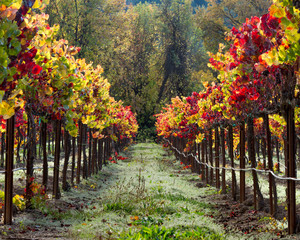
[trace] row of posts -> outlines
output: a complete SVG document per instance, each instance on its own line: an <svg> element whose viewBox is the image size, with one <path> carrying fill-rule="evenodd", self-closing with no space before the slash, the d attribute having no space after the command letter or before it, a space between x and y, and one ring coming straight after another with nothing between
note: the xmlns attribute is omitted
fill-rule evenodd
<svg viewBox="0 0 300 240"><path fill-rule="evenodd" d="M233 134L233 127L230 125L226 127L221 127L217 126L207 131L204 139L201 143L193 145L190 152L184 152L187 157L174 151L177 158L186 165L191 165L192 172L199 174L204 182L211 185L215 182L216 188L221 189L221 193L226 193L226 173L225 167L229 161L232 168L246 169L246 138L245 121L238 126L239 130L239 166L236 166L234 157ZM253 169L257 167L256 163L254 133L253 118L247 118L247 135L248 159L251 164L253 181L253 202L254 208L260 210L265 207L264 199L259 187L257 171ZM292 178L296 178L295 153L295 129L293 112L291 110L287 120L287 131L285 149L285 161L287 166L286 176ZM295 184L295 180L287 180L287 195L288 217L288 234L296 233L296 202L295 198L296 194ZM239 195L235 170L231 168L231 194L234 201L238 199L242 204L246 199L246 184L245 175L246 171L240 170L239 189ZM274 176L269 171L268 175L269 189L269 196L270 214L276 217L277 209L277 193ZM266 141L268 166L265 170L273 171L272 146L268 115L263 115L266 136ZM173 146L183 153L187 143L187 139L173 136L168 139ZM200 165L192 155L192 154L200 160ZM226 154L226 142L227 144L228 158ZM225 131L227 128L227 136L225 140ZM220 169L220 161L222 165Z"/></svg>
<svg viewBox="0 0 300 240"><path fill-rule="evenodd" d="M70 155L72 155L71 174L71 184L74 185L75 173L75 159L77 153L77 155L76 183L79 184L81 173L84 179L93 174L99 173L97 172L101 170L103 164L105 164L111 153L117 149L121 149L128 144L128 140L124 139L117 143L115 143L108 137L102 139L92 138L92 129L89 133L90 140L88 145L89 159L91 159L89 166L85 166L87 161L83 161L84 166L82 166L82 159L81 159L83 147L87 142L83 143L83 136L87 130L87 127L80 123L79 126L79 135L77 139L77 152L76 154L76 138L72 138L72 143L71 145L70 135L65 130L64 137L64 159L62 185L63 190L66 190L67 172ZM6 147L5 170L5 185L4 216L4 224L12 225L13 204L12 202L13 196L13 180L14 158L14 144L15 122L15 118L14 116L7 120L6 131ZM55 141L54 165L53 176L53 195L56 199L60 198L59 182L61 146L62 134L62 125L61 121L54 121ZM28 145L27 153L26 174L27 172L26 189L27 189L25 198L30 195L30 179L33 175L34 157L30 148L30 131L33 131L30 125L28 126L27 147ZM48 163L46 146L47 132L47 124L42 123L41 130L41 141L43 152L43 185L46 187L48 183Z"/></svg>

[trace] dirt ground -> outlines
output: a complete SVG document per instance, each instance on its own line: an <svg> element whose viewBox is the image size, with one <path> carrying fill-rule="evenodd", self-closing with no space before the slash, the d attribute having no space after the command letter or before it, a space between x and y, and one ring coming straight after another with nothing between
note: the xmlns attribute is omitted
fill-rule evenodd
<svg viewBox="0 0 300 240"><path fill-rule="evenodd" d="M300 239L300 235L288 236L286 230L279 226L271 219L268 213L268 206L262 211L254 210L252 196L249 189L247 189L247 195L248 197L244 203L232 200L231 193L219 194L217 189L215 193L209 193L205 196L201 196L204 200L212 205L218 210L216 214L209 216L215 220L215 222L223 225L225 232L235 231L245 234L252 234L259 233L263 231L271 231L278 237L272 239ZM68 237L70 224L65 223L63 219L58 219L52 218L48 226L39 222L48 216L35 209L29 209L21 212L14 209L14 215L15 223L10 226L0 224L0 239L73 239ZM86 208L93 209L93 196L87 199L79 197L70 198L67 202L62 200L49 200L50 206L59 212L71 210L82 210ZM180 177L193 173L178 170L178 166L174 166L174 161L166 160L165 162L174 174L175 176ZM199 180L197 181L194 180L190 182L201 189L208 186ZM283 219L285 212L283 208L279 208L279 219ZM81 190L92 191L88 185L80 185ZM15 194L22 194L23 189L19 187L15 187ZM21 219L31 220L32 224L23 225ZM36 176L38 182L41 176L39 172ZM24 184L24 179L19 179L20 185ZM265 226L274 224L272 228L268 228ZM108 178L113 176L106 176Z"/></svg>

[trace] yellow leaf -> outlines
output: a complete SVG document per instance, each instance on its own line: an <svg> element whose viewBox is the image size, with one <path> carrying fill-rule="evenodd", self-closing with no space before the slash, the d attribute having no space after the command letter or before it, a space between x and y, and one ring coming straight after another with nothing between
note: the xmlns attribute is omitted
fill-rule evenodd
<svg viewBox="0 0 300 240"><path fill-rule="evenodd" d="M15 113L14 108L14 106L10 106L6 101L2 101L4 102L0 103L0 114L3 118L4 119L8 119L12 117Z"/></svg>
<svg viewBox="0 0 300 240"><path fill-rule="evenodd" d="M45 93L48 95L51 95L53 92L53 88L52 87L48 87L45 89Z"/></svg>
<svg viewBox="0 0 300 240"><path fill-rule="evenodd" d="M275 17L280 18L285 16L285 12L283 8L279 7L278 6L273 4L273 6L272 4L269 10L270 11L270 15L274 16Z"/></svg>
<svg viewBox="0 0 300 240"><path fill-rule="evenodd" d="M10 8L19 9L20 8L22 4L22 0L18 0L10 6L12 7Z"/></svg>

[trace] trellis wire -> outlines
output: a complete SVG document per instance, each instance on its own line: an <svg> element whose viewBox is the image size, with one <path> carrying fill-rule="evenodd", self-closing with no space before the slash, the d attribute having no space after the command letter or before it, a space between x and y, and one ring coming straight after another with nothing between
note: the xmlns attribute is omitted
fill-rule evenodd
<svg viewBox="0 0 300 240"><path fill-rule="evenodd" d="M255 171L261 173L270 173L277 179L283 180L287 180L300 181L300 179L296 178L286 177L281 177L275 174L274 173L273 171L269 170L262 170L254 168L245 168L245 169L229 167L215 167L210 165L206 163L203 163L199 161L197 156L196 156L192 153L186 154L182 152L175 147L173 145L169 140L164 138L164 140L168 142L174 150L175 150L186 158L190 156L192 156L199 164L207 166L209 168L223 170L227 170L242 171L246 172L251 171Z"/></svg>

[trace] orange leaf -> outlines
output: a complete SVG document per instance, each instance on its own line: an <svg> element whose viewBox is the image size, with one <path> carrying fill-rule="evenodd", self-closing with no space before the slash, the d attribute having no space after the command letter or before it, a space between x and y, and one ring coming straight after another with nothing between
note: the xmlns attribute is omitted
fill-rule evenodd
<svg viewBox="0 0 300 240"><path fill-rule="evenodd" d="M2 5L0 9L1 12L5 11L7 7L4 5Z"/></svg>

